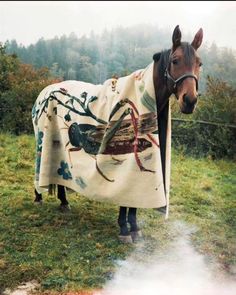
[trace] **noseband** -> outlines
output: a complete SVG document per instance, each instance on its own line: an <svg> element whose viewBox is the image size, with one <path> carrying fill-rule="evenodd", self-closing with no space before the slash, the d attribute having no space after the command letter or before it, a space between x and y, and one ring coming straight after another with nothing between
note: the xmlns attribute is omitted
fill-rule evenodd
<svg viewBox="0 0 236 295"><path fill-rule="evenodd" d="M193 78L195 80L196 84L196 90L198 90L198 81L197 76L191 73L188 73L188 72L182 75L178 78L175 80L170 74L168 70L169 69L166 69L164 74L167 79L173 83L173 88L175 93L177 86L177 84L182 82L187 78Z"/></svg>

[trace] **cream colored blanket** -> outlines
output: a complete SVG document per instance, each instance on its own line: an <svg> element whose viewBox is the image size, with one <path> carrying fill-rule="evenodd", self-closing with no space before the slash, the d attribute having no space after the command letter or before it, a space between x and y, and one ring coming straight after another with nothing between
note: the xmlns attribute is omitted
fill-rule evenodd
<svg viewBox="0 0 236 295"><path fill-rule="evenodd" d="M146 69L137 71L128 76L117 79L113 78L105 81L103 85L95 85L78 81L66 81L48 86L40 94L32 110L32 114L37 146L35 187L40 194L52 184L59 184L92 199L111 202L120 206L143 208L157 208L164 207L168 208L170 171L170 138L171 134L170 121L170 113L167 132L166 175L166 193L164 189L159 143L155 94L153 80L153 62Z"/></svg>

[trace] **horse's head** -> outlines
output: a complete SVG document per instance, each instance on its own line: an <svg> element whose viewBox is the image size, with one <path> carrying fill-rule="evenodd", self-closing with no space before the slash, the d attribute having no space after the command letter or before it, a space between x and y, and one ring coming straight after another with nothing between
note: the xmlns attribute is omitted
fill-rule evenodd
<svg viewBox="0 0 236 295"><path fill-rule="evenodd" d="M195 108L197 102L198 96L198 84L200 68L202 64L199 55L197 54L197 50L200 46L202 42L203 36L203 30L201 29L197 32L191 44L185 42L181 42L181 32L178 25L173 31L172 40L172 47L169 58L168 65L165 72L167 82L172 89L179 103L180 108L183 113L189 114L193 112Z"/></svg>
<svg viewBox="0 0 236 295"><path fill-rule="evenodd" d="M174 93L179 103L180 108L181 112L188 114L192 113L194 110L197 102L198 96L198 82L199 78L200 68L202 64L199 56L197 50L200 46L202 42L203 36L203 30L201 29L197 32L191 44L186 42L181 42L181 32L178 25L173 31L172 40L172 46L171 50L166 51L163 53L158 53L154 55L154 59L159 65L159 72L158 76L162 81L162 85L166 87L168 94ZM158 80L155 71L154 76L154 85L155 83L157 90L159 87L155 82Z"/></svg>

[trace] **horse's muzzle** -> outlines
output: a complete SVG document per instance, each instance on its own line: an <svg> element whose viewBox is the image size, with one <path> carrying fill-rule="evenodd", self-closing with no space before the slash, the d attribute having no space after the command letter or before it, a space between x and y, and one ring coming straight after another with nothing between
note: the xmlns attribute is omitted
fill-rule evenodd
<svg viewBox="0 0 236 295"><path fill-rule="evenodd" d="M197 97L192 98L185 94L183 97L183 104L181 108L181 112L185 114L189 114L193 113L194 110L197 103Z"/></svg>

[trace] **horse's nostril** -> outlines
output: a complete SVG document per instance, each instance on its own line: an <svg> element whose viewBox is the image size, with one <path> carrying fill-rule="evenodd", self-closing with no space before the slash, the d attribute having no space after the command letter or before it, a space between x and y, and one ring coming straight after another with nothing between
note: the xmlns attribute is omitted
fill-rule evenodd
<svg viewBox="0 0 236 295"><path fill-rule="evenodd" d="M189 104L190 100L188 96L186 95L188 94L184 94L183 97L183 101L185 104Z"/></svg>
<svg viewBox="0 0 236 295"><path fill-rule="evenodd" d="M191 97L186 94L184 94L183 97L183 101L185 104L186 105L195 105L197 101L197 98Z"/></svg>

